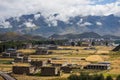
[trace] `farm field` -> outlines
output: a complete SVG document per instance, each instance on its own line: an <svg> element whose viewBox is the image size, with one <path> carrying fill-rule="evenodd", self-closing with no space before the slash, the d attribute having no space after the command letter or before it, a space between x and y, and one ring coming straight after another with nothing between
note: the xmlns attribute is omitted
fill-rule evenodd
<svg viewBox="0 0 120 80"><path fill-rule="evenodd" d="M67 47L63 46L58 47L61 48L65 49L64 48L67 50L49 50L54 53L50 55L36 55L32 54L36 51L34 49L24 50L26 51L22 50L18 50L24 52L24 54L31 54L30 56L32 60L37 60L35 59L43 60L47 60L51 58L59 58L56 60L52 60L52 62L57 63L64 63L64 62L77 64L84 65L85 65L91 62L93 63L107 61L111 63L111 69L109 70L101 71L85 70L81 70L77 72L74 73L83 72L98 73L102 73L105 75L103 76L110 75L114 77L115 77L120 74L120 55L115 55L115 53L111 51L114 47L102 46L95 46L96 50L87 50L83 49L86 47L77 47L65 46ZM24 76L24 80L57 80L61 79L65 80L70 74L64 74L63 72L62 76L58 77L46 77L34 76L18 75L12 74L15 78L19 80L23 80L23 78ZM13 61L13 59L9 58L0 58L0 70L3 71L11 71L12 69L13 64L9 63ZM85 59L86 60L81 60L81 59ZM19 65L19 64L20 63L16 64Z"/></svg>
<svg viewBox="0 0 120 80"><path fill-rule="evenodd" d="M12 75L18 80L67 80L66 77L67 77L71 74L64 74L63 76L59 77L43 77L35 76L31 76L19 75Z"/></svg>
<svg viewBox="0 0 120 80"><path fill-rule="evenodd" d="M1 77L3 76L0 76L0 80L5 80Z"/></svg>

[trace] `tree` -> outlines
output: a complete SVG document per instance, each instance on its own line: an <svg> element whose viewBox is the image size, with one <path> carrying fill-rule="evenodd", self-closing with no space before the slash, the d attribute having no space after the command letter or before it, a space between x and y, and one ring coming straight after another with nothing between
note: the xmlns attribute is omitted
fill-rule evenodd
<svg viewBox="0 0 120 80"><path fill-rule="evenodd" d="M75 46L75 43L73 42L70 43L72 44L70 45Z"/></svg>
<svg viewBox="0 0 120 80"><path fill-rule="evenodd" d="M101 74L100 73L99 78L98 80L105 80L103 74Z"/></svg>
<svg viewBox="0 0 120 80"><path fill-rule="evenodd" d="M70 75L68 78L68 80L79 80L79 77L76 75Z"/></svg>
<svg viewBox="0 0 120 80"><path fill-rule="evenodd" d="M99 74L101 75L94 75L94 79L92 80L105 80L103 74Z"/></svg>
<svg viewBox="0 0 120 80"><path fill-rule="evenodd" d="M91 76L87 73L80 73L80 75L79 80L92 80L92 76Z"/></svg>
<svg viewBox="0 0 120 80"><path fill-rule="evenodd" d="M95 42L93 40L91 44L93 46L95 46Z"/></svg>
<svg viewBox="0 0 120 80"><path fill-rule="evenodd" d="M78 41L80 42L77 42L77 46L81 46L82 42Z"/></svg>
<svg viewBox="0 0 120 80"><path fill-rule="evenodd" d="M113 80L113 79L110 75L106 77L106 80Z"/></svg>
<svg viewBox="0 0 120 80"><path fill-rule="evenodd" d="M108 42L107 40L105 43L105 44L107 47L109 43Z"/></svg>
<svg viewBox="0 0 120 80"><path fill-rule="evenodd" d="M120 75L118 75L116 79L116 80L120 80Z"/></svg>

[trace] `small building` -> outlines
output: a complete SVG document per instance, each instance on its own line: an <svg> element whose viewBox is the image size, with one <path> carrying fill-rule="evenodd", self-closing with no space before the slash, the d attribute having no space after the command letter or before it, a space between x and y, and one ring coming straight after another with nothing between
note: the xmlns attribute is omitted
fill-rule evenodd
<svg viewBox="0 0 120 80"><path fill-rule="evenodd" d="M29 49L33 48L33 47L32 43L24 43L22 48L25 49Z"/></svg>
<svg viewBox="0 0 120 80"><path fill-rule="evenodd" d="M96 48L94 47L88 47L84 48L84 50L96 50Z"/></svg>
<svg viewBox="0 0 120 80"><path fill-rule="evenodd" d="M57 67L42 67L41 70L41 75L44 76L60 76L61 72L59 68Z"/></svg>
<svg viewBox="0 0 120 80"><path fill-rule="evenodd" d="M100 62L97 64L105 64L110 66L112 64L109 62Z"/></svg>
<svg viewBox="0 0 120 80"><path fill-rule="evenodd" d="M68 64L64 63L52 63L52 66L57 67L66 66Z"/></svg>
<svg viewBox="0 0 120 80"><path fill-rule="evenodd" d="M23 57L16 57L15 59L14 57L14 62L18 63L19 62L23 62Z"/></svg>
<svg viewBox="0 0 120 80"><path fill-rule="evenodd" d="M49 53L47 49L43 49L39 48L36 50L36 55L48 55Z"/></svg>
<svg viewBox="0 0 120 80"><path fill-rule="evenodd" d="M56 45L49 45L47 46L48 50L57 50L58 48L58 46Z"/></svg>
<svg viewBox="0 0 120 80"><path fill-rule="evenodd" d="M28 43L26 46L27 49L31 49L33 47L32 43Z"/></svg>
<svg viewBox="0 0 120 80"><path fill-rule="evenodd" d="M16 53L16 49L10 48L9 48L4 52L9 53Z"/></svg>
<svg viewBox="0 0 120 80"><path fill-rule="evenodd" d="M88 69L99 70L106 70L110 69L110 65L105 64L101 64L97 63L98 64L89 64L84 67L84 69Z"/></svg>
<svg viewBox="0 0 120 80"><path fill-rule="evenodd" d="M72 71L72 67L68 66L64 66L59 69L62 70L62 72L67 73L71 73Z"/></svg>
<svg viewBox="0 0 120 80"><path fill-rule="evenodd" d="M25 56L23 57L18 57L14 58L14 62L18 63L17 62L27 63L31 62L31 59L29 57Z"/></svg>
<svg viewBox="0 0 120 80"><path fill-rule="evenodd" d="M45 61L31 61L30 64L35 67L38 68L43 67L41 66L46 66L47 62Z"/></svg>
<svg viewBox="0 0 120 80"><path fill-rule="evenodd" d="M81 47L90 47L91 45L91 43L87 42L82 42Z"/></svg>
<svg viewBox="0 0 120 80"><path fill-rule="evenodd" d="M2 57L7 58L13 58L21 56L24 56L20 53L18 53L16 49L10 48L8 49L4 52L2 53Z"/></svg>
<svg viewBox="0 0 120 80"><path fill-rule="evenodd" d="M12 68L12 72L15 74L27 74L28 75L34 73L34 67L28 66L13 66Z"/></svg>
<svg viewBox="0 0 120 80"><path fill-rule="evenodd" d="M5 58L13 58L21 56L24 56L20 53L16 53L18 52L12 53L8 53L4 52L6 53L2 53L2 57Z"/></svg>

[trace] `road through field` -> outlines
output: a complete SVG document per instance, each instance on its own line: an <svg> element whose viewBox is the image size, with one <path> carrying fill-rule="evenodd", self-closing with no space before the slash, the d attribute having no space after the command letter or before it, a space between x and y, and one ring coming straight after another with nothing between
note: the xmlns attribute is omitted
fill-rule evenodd
<svg viewBox="0 0 120 80"><path fill-rule="evenodd" d="M0 70L0 75L6 80L17 80L15 79L9 75L1 71Z"/></svg>

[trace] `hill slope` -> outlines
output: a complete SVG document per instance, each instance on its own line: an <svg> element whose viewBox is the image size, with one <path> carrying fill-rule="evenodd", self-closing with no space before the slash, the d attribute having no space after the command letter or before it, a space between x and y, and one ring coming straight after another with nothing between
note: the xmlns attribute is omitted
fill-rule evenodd
<svg viewBox="0 0 120 80"><path fill-rule="evenodd" d="M11 40L9 41L14 40L20 40L18 41L27 40L41 40L46 39L40 36L36 36L28 35L19 34L14 32L6 32L8 33L0 34L0 40L4 41Z"/></svg>

